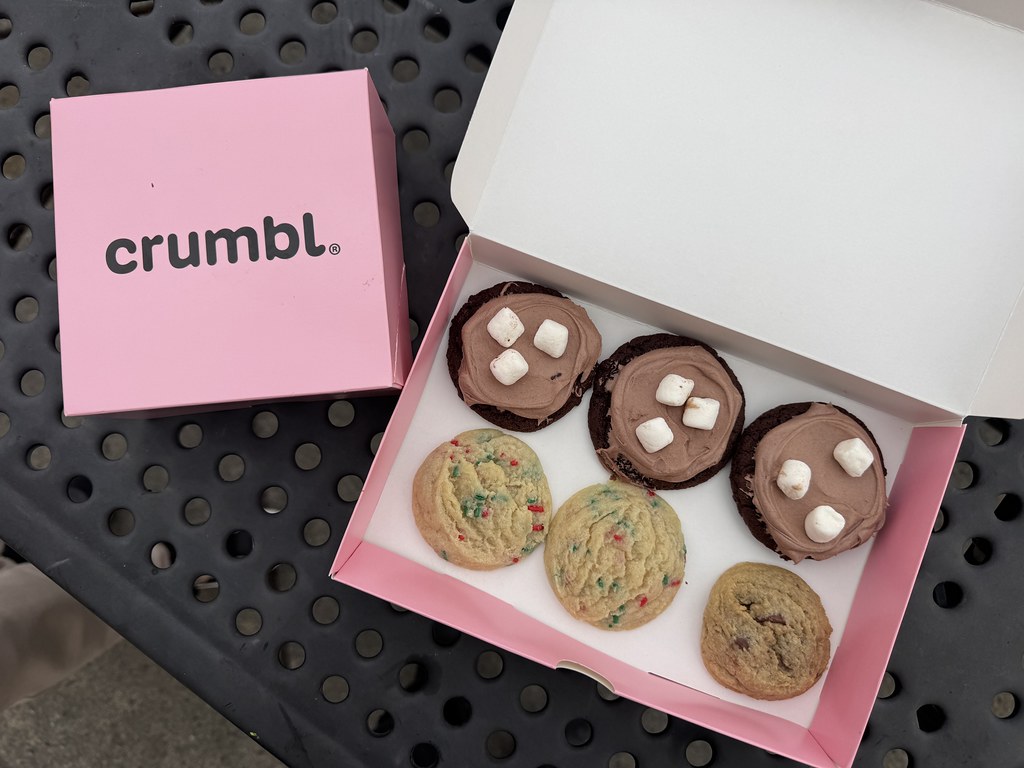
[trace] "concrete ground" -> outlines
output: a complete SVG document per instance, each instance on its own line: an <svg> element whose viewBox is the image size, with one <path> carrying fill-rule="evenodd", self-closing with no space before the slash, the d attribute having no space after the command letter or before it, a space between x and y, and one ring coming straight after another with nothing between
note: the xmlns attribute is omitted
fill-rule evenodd
<svg viewBox="0 0 1024 768"><path fill-rule="evenodd" d="M187 765L214 768L281 768L282 764L127 642L123 642L53 689L0 713L0 768L38 768L43 765L65 768L180 768Z"/></svg>

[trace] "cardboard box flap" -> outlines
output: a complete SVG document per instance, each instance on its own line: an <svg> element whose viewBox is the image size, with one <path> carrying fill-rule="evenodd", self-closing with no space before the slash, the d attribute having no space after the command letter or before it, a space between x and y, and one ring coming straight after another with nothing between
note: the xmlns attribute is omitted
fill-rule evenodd
<svg viewBox="0 0 1024 768"><path fill-rule="evenodd" d="M546 260L963 416L982 405L988 415L1022 416L1024 395L999 384L1023 373L1011 355L1024 344L1024 322L1008 323L1024 282L1024 222L1019 215L1024 187L1024 33L925 0L867 0L861 3L721 0L635 3L628 10L604 0L520 0L510 16L456 167L452 197L475 233Z"/></svg>

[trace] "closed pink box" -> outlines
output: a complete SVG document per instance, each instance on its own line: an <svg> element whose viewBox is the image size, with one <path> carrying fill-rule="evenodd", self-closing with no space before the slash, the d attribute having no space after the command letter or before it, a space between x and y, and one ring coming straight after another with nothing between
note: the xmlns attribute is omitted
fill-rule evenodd
<svg viewBox="0 0 1024 768"><path fill-rule="evenodd" d="M120 413L152 414L269 400L385 391L402 387L411 359L404 262L402 254L394 134L367 71L363 70L53 100L51 104L61 353L65 412L69 415Z"/></svg>
<svg viewBox="0 0 1024 768"><path fill-rule="evenodd" d="M471 230L431 322L333 565L333 577L546 665L586 673L623 696L819 768L852 765L918 572L960 443L965 415L1024 417L1024 260L1024 227L1016 201L1024 200L1024 97L1024 33L956 9L922 0L808 3L804 0L690 0L622 5L584 0L516 0L456 164L451 191ZM511 568L469 572L439 558L419 535L411 514L412 476L430 450L462 431L489 425L457 398L444 357L450 318L470 294L511 277L556 287L585 306L602 334L604 357L629 338L659 329L707 340L727 359L746 391L746 423L778 403L824 400L848 407L869 425L885 456L890 504L886 525L873 541L823 562L785 563L751 536L735 509L726 471L695 488L660 493L678 513L687 544L686 576L676 600L653 621L629 632L605 632L569 617L552 593L538 552ZM705 671L699 652L703 608L716 577L741 560L771 563L796 571L820 595L834 629L829 669L814 688L788 701L761 702L724 688ZM556 507L577 490L608 478L590 443L585 402L549 427L522 436L544 465ZM615 66L608 50L642 53L643 68Z"/></svg>

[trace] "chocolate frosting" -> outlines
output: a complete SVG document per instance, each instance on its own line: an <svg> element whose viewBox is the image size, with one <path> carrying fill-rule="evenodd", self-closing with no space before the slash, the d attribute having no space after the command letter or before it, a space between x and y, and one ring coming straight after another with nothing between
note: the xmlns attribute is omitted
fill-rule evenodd
<svg viewBox="0 0 1024 768"><path fill-rule="evenodd" d="M484 303L462 327L463 357L457 381L464 400L469 405L491 405L526 418L542 421L561 408L573 394L582 395L581 382L587 379L597 363L601 348L601 336L584 309L567 298L539 293L501 295ZM518 315L526 330L512 346L527 360L529 371L523 378L511 385L502 385L489 370L489 363L505 350L487 331L487 324L502 307L507 307ZM559 358L553 358L533 345L534 334L546 318L566 326L569 332L567 347Z"/></svg>
<svg viewBox="0 0 1024 768"><path fill-rule="evenodd" d="M606 387L611 390L610 423L607 447L597 449L607 464L623 454L643 476L669 482L682 482L719 463L728 445L738 416L743 406L743 398L726 371L710 352L700 346L673 346L647 352L632 359L607 381ZM658 385L665 376L674 373L695 381L691 396L717 399L721 404L715 426L710 430L695 429L682 424L684 406L671 406L660 403L654 398ZM635 435L637 425L659 416L663 417L674 433L673 443L654 453L647 453Z"/></svg>
<svg viewBox="0 0 1024 768"><path fill-rule="evenodd" d="M876 444L866 429L831 405L814 403L805 413L794 417L771 429L759 442L755 452L754 476L748 479L753 495L753 502L781 553L796 563L807 557L818 560L827 558L865 542L885 523L886 495L883 463ZM804 525L805 516L818 505L831 505L847 521L841 533L830 542L816 543L805 534ZM833 449L838 442L859 436L872 452L875 461L860 478L851 477L833 457ZM802 499L790 500L777 486L776 479L783 462L788 459L799 459L811 467L811 487Z"/></svg>

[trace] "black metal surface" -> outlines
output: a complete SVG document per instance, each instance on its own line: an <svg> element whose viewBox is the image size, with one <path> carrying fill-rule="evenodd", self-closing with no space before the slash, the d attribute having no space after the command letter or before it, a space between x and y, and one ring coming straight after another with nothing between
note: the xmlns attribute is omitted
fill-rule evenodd
<svg viewBox="0 0 1024 768"><path fill-rule="evenodd" d="M82 91L100 93L367 66L382 94L398 138L400 187L412 320L420 328L428 322L465 227L449 200L447 179L510 4L507 0L364 0L287 2L0 0L0 320L0 535L283 761L295 766L360 765L660 766L679 765L777 766L787 761L624 700L604 698L594 684L569 672L552 671L334 583L325 575L395 400L383 397L341 403L287 403L246 410L146 421L100 418L62 420L48 124L48 99ZM1024 579L1020 565L1024 560L1024 424L974 420L962 454L974 471L968 483L961 463L944 505L945 524L932 540L890 667L897 691L877 703L857 765L1024 766L1024 733L1019 718L1001 718L1024 694Z"/></svg>

